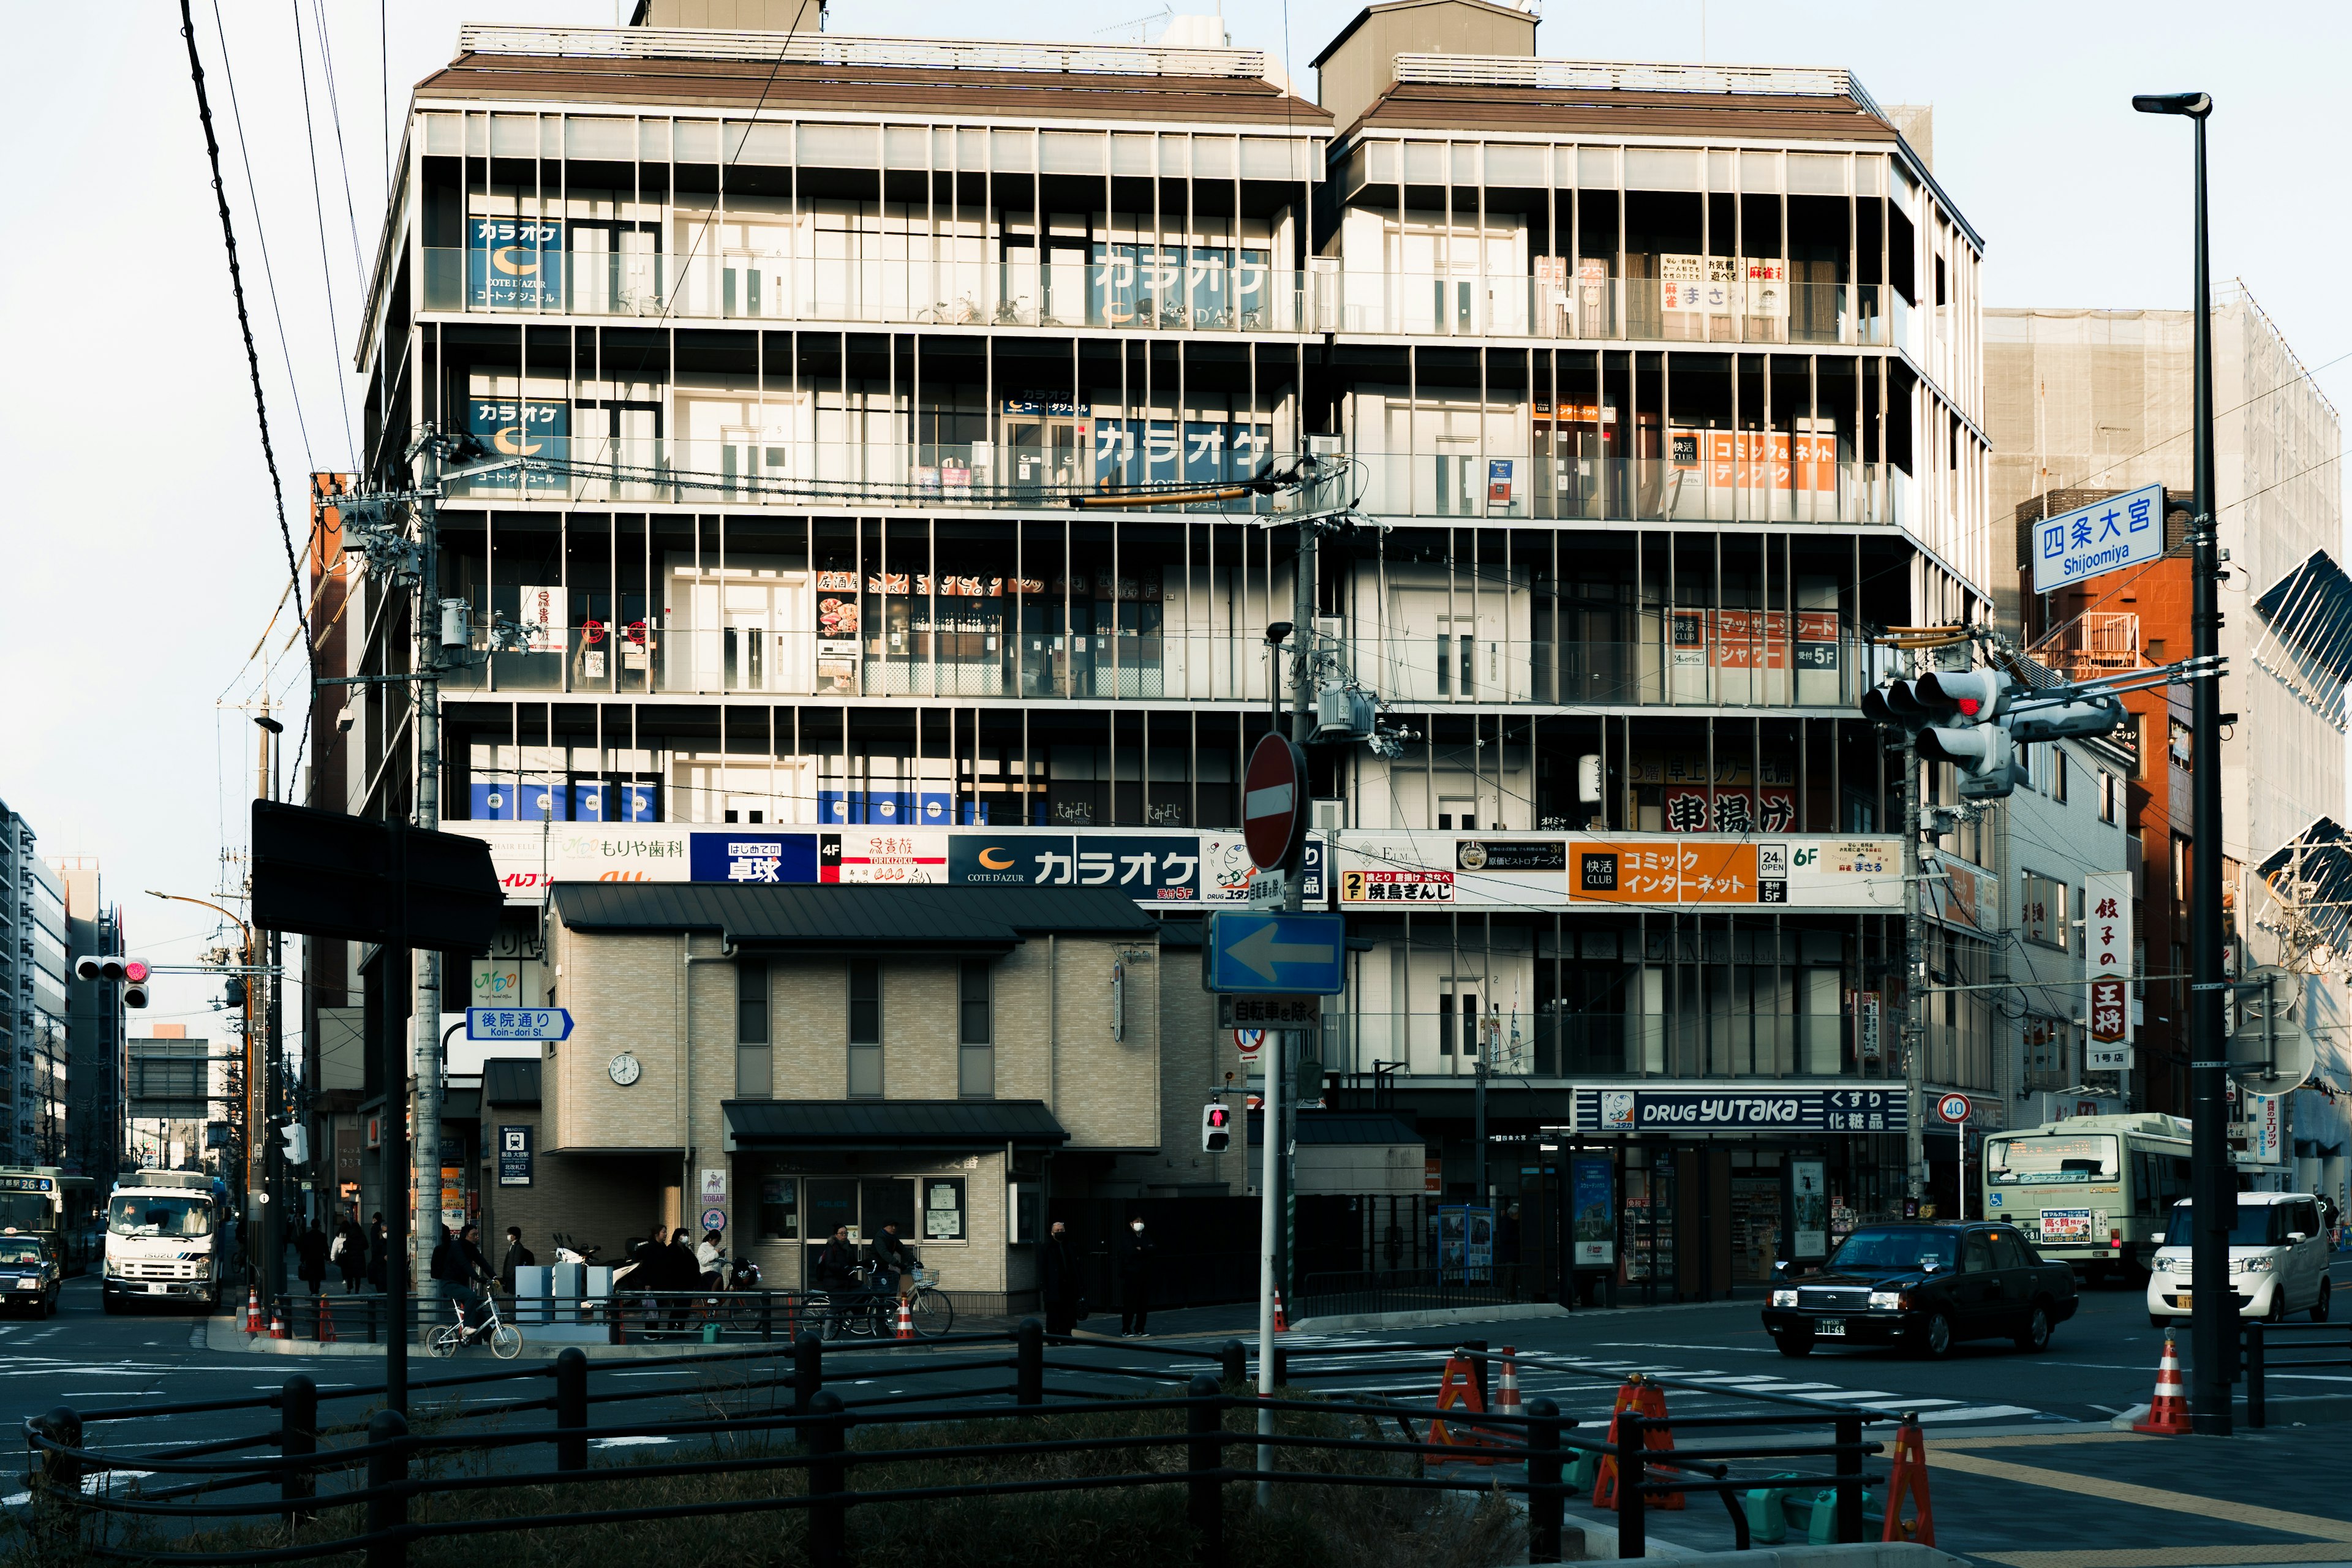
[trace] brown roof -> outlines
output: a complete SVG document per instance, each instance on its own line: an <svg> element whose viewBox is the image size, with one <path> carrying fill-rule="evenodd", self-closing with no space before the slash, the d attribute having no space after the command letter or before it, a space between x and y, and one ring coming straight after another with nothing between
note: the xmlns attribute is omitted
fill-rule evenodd
<svg viewBox="0 0 2352 1568"><path fill-rule="evenodd" d="M1400 83L1381 95L1349 132L1375 124L1386 129L1461 129L1493 132L1637 133L1752 137L1777 140L1842 140L1892 143L1898 138L1895 128L1849 98L1790 94L1649 92L1619 89Z"/></svg>
<svg viewBox="0 0 2352 1568"><path fill-rule="evenodd" d="M893 68L809 63L683 59L609 59L468 53L417 85L418 98L654 104L720 110L898 110L919 114L959 111L1033 120L1258 121L1272 127L1328 128L1328 112L1260 79L1125 75L1015 70Z"/></svg>

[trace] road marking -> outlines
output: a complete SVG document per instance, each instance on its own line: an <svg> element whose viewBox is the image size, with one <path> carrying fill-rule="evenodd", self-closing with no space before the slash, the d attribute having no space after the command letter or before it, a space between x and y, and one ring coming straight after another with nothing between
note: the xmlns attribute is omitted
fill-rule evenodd
<svg viewBox="0 0 2352 1568"><path fill-rule="evenodd" d="M1918 1419L1923 1424L1943 1421L1986 1420L2021 1415L2058 1420L2065 1419L2031 1408L2008 1405L1972 1406L1955 1409L1926 1409L1920 1407L1936 1402L1919 1401L1907 1407L1920 1409Z"/></svg>
<svg viewBox="0 0 2352 1568"><path fill-rule="evenodd" d="M2209 1565L2283 1563L2343 1563L2346 1560L2340 1545L2329 1542L2158 1548L1974 1553L1987 1561L2021 1568L2205 1568Z"/></svg>
<svg viewBox="0 0 2352 1568"><path fill-rule="evenodd" d="M2352 1542L2352 1521L2027 1465L1952 1450L1938 1444L1929 1446L1926 1457L1930 1466L2147 1508L2205 1517L2337 1542ZM2046 1563L2065 1553L2030 1554ZM2264 1557L2252 1556L2233 1561L2261 1563ZM2021 1559L2010 1555L2000 1560L2016 1565ZM2143 1553L2136 1560L2146 1563L2155 1560ZM2278 1560L2277 1548L2270 1548L2271 1560Z"/></svg>

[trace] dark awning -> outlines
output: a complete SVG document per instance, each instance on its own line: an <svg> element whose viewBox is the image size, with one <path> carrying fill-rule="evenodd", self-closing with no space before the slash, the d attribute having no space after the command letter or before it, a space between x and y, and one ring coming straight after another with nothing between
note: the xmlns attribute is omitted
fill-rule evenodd
<svg viewBox="0 0 2352 1568"><path fill-rule="evenodd" d="M481 1087L481 1103L492 1107L538 1107L541 1102L541 1062L535 1058L491 1058L484 1062Z"/></svg>
<svg viewBox="0 0 2352 1568"><path fill-rule="evenodd" d="M553 888L550 900L556 917L572 931L717 931L730 945L814 952L982 954L1008 952L1032 932L1149 934L1157 924L1124 893L1109 888L899 886L856 884L778 885L567 883Z"/></svg>
<svg viewBox="0 0 2352 1568"><path fill-rule="evenodd" d="M1068 1134L1041 1100L729 1100L722 1104L731 1142L737 1149L805 1152L970 1152L1016 1146L1051 1149L1067 1142Z"/></svg>

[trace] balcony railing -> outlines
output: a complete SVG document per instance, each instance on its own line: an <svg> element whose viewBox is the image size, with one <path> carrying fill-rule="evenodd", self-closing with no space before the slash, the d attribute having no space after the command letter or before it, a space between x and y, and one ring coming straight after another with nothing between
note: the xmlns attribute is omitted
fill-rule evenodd
<svg viewBox="0 0 2352 1568"><path fill-rule="evenodd" d="M1721 1010L1668 1015L1589 1011L1534 1012L1484 1020L1500 1026L1479 1038L1492 1073L1543 1079L1586 1074L1631 1074L1668 1078L1831 1076L1843 1071L1843 1021L1838 1015L1804 1015ZM1398 1064L1401 1074L1412 1077L1475 1077L1480 1056L1464 1046L1468 1024L1456 1015L1416 1009L1410 1011L1327 1012L1322 1044L1327 1068L1359 1071L1375 1061Z"/></svg>
<svg viewBox="0 0 2352 1568"><path fill-rule="evenodd" d="M1686 458L1498 457L1466 448L1459 454L1357 454L1364 486L1361 509L1378 515L1540 521L1607 520L1832 523L1895 523L1902 521L1901 489L1888 465L1819 458L1790 463L1788 437L1769 432L1676 431L1676 442L1691 447ZM1778 438L1779 458L1750 454ZM1727 452L1719 461L1712 448L1719 443ZM1736 441L1741 455L1728 456Z"/></svg>
<svg viewBox="0 0 2352 1568"><path fill-rule="evenodd" d="M1285 270L1248 247L1125 244L1090 259L1073 250L1066 260L854 259L739 249L690 252L568 249L529 243L530 224L517 224L523 244L425 247L423 309L436 311L956 327L1091 328L1117 331L1451 336L1569 341L1913 347L1913 311L1900 293L1886 286L1801 282L1675 285L1657 279L1574 280L1562 272Z"/></svg>
<svg viewBox="0 0 2352 1568"><path fill-rule="evenodd" d="M820 613L849 618L847 636L748 624L719 627L644 622L533 629L531 651L491 651L492 634L478 612L473 660L443 675L445 689L1052 700L1100 702L1133 700L1265 701L1267 690L1261 628L1154 634L1014 630L999 601L942 599L935 613L927 599L889 601L887 614L914 612L881 639L856 634L857 605L826 598ZM1670 629L1643 640L1516 641L1445 637L1347 637L1346 658L1386 700L1414 706L1682 706L1816 710L1851 707L1869 680L1868 646L1831 612L1799 613L1796 641L1781 611L1675 611Z"/></svg>

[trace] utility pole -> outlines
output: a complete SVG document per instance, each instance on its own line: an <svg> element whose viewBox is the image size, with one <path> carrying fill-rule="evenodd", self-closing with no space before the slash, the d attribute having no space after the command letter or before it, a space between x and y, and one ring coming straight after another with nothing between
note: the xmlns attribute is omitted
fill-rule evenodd
<svg viewBox="0 0 2352 1568"><path fill-rule="evenodd" d="M1315 636L1318 543L1314 521L1303 512L1297 525L1297 557L1294 578L1294 642L1291 738L1303 752L1312 734L1316 647ZM1307 1032L1289 1031L1285 1045L1297 1053L1289 1080L1293 1087L1281 1097L1282 1160L1281 1230L1277 1274L1291 1310L1297 1311L1297 1296L1295 1279L1296 1139L1297 1102L1306 1087L1299 1070L1307 1058ZM1285 867L1284 910L1296 913L1303 910L1303 847L1293 863ZM1312 824L1312 795L1306 779L1301 777L1299 807Z"/></svg>
<svg viewBox="0 0 2352 1568"><path fill-rule="evenodd" d="M418 1292L423 1292L442 1214L441 1124L444 1090L440 1038L441 954L436 950L415 948L412 1037L414 1090L412 1099L414 1208L410 1262ZM437 674L440 660L436 534L442 456L439 434L428 427L418 452L423 470L416 506L421 561L414 612L416 771L415 825L428 831L438 829L439 744Z"/></svg>
<svg viewBox="0 0 2352 1568"><path fill-rule="evenodd" d="M2135 95L2137 111L2189 117L2193 123L2193 338L2192 656L2198 662L2192 682L2192 833L2189 1030L2192 1125L2192 1296L2210 1305L2232 1300L2228 1258L2238 1205L2226 1138L2227 1048L2224 1033L2227 988L2222 962L2221 818L2217 520L2215 514L2211 337L2206 127L2213 104L2209 94ZM2228 1436L2232 1430L2231 1390L2238 1357L2236 1315L2207 1310L2193 1315L2190 1415L2198 1434Z"/></svg>
<svg viewBox="0 0 2352 1568"><path fill-rule="evenodd" d="M268 986L255 1087L258 1089L261 1112L254 1121L254 1136L262 1141L263 1202L260 1228L268 1290L273 1297L287 1290L288 1282L283 1277L287 1218L284 1215L286 1175L282 1146L271 1134L271 1117L281 1105L279 1055L281 1007L278 963L282 952L280 934L270 932L269 973L247 975L248 998L256 985ZM271 716L267 693L256 722L260 731L261 763L257 792L273 801L277 796L280 722Z"/></svg>
<svg viewBox="0 0 2352 1568"><path fill-rule="evenodd" d="M1920 1013L1924 978L1924 861L1920 846L1921 809L1917 736L1906 727L1902 752L1903 859L1906 955L1904 979L1903 1055L1906 1099L1906 1194L1915 1205L1925 1197L1926 1159L1921 1115L1924 1083L1923 1021Z"/></svg>

